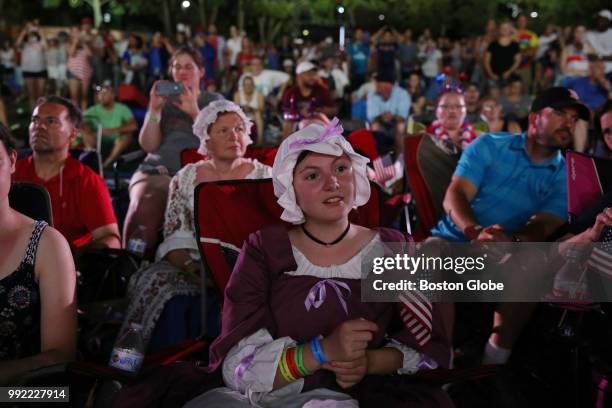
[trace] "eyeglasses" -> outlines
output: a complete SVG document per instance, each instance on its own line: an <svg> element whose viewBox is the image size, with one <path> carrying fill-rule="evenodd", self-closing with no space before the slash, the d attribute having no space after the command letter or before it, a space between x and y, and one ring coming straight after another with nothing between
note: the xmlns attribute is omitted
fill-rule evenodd
<svg viewBox="0 0 612 408"><path fill-rule="evenodd" d="M463 104L442 104L437 107L441 109L442 110L449 111L453 110L457 110L457 111L461 110L465 108L465 105Z"/></svg>
<svg viewBox="0 0 612 408"><path fill-rule="evenodd" d="M172 67L175 71L183 70L188 71L192 71L196 69L196 66L193 64L188 64L183 66L179 64L173 64Z"/></svg>
<svg viewBox="0 0 612 408"><path fill-rule="evenodd" d="M244 126L239 126L232 128L228 127L224 127L213 132L211 132L211 136L213 136L219 138L225 139L229 138L232 133L232 131L236 133L241 135L245 133L246 130Z"/></svg>
<svg viewBox="0 0 612 408"><path fill-rule="evenodd" d="M31 118L31 124L36 125L44 124L47 128L56 128L61 126L62 122L56 117L54 117L50 116L45 118L41 118L37 116L35 116Z"/></svg>

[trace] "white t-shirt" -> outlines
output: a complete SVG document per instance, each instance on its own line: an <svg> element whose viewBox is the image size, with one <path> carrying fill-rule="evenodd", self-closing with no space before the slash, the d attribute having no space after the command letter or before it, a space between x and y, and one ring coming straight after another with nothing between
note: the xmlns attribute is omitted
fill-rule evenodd
<svg viewBox="0 0 612 408"><path fill-rule="evenodd" d="M5 68L14 68L15 66L15 54L14 50L11 48L7 50L0 50L0 65L1 65Z"/></svg>
<svg viewBox="0 0 612 408"><path fill-rule="evenodd" d="M424 53L425 60L422 65L422 72L425 77L432 78L439 74L439 61L442 57L442 54L440 50L436 48L436 49Z"/></svg>
<svg viewBox="0 0 612 408"><path fill-rule="evenodd" d="M251 74L254 79L256 89L264 95L264 98L268 96L272 90L280 86L289 80L289 75L285 72L274 70L264 69L259 75L255 76Z"/></svg>
<svg viewBox="0 0 612 408"><path fill-rule="evenodd" d="M226 47L229 49L230 53L230 63L231 65L235 65L237 56L240 52L241 51L241 47L242 37L238 37L234 38L231 38L227 40Z"/></svg>
<svg viewBox="0 0 612 408"><path fill-rule="evenodd" d="M610 28L604 32L592 31L588 31L586 37L586 41L597 53L599 55L603 57L612 56L612 28ZM607 73L612 72L612 62L608 61L605 64L605 72Z"/></svg>
<svg viewBox="0 0 612 408"><path fill-rule="evenodd" d="M335 98L342 98L344 94L344 90L347 85L349 85L349 79L343 71L338 68L334 68L330 73L326 71L322 70L319 71L319 75L324 78L328 78L331 74L335 83L335 89L332 96Z"/></svg>
<svg viewBox="0 0 612 408"><path fill-rule="evenodd" d="M40 72L46 70L45 51L43 46L41 42L28 43L26 42L22 50L21 67L24 72Z"/></svg>

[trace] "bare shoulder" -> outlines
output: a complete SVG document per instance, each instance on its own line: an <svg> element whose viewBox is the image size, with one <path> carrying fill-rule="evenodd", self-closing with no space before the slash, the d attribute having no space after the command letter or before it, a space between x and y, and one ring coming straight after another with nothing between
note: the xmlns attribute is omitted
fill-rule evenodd
<svg viewBox="0 0 612 408"><path fill-rule="evenodd" d="M40 277L40 273L45 271L51 267L54 268L61 265L60 270L74 271L74 264L70 248L68 243L61 233L51 226L47 226L42 233L36 257L35 270L37 277Z"/></svg>
<svg viewBox="0 0 612 408"><path fill-rule="evenodd" d="M64 249L70 252L69 246L66 240L62 234L56 229L48 225L44 230L42 234L41 239L39 246L40 250L46 250L50 249L53 250Z"/></svg>

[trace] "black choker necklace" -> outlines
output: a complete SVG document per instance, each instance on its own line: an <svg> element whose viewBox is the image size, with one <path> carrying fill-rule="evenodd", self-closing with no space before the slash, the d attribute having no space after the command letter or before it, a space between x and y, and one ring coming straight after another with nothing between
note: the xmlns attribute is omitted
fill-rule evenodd
<svg viewBox="0 0 612 408"><path fill-rule="evenodd" d="M321 245L326 246L331 246L336 244L340 242L347 234L350 228L350 221L347 225L346 229L344 231L338 238L331 242L325 242L315 237L309 232L307 230L304 225L303 223L301 226L301 228L306 235L308 237L315 242Z"/></svg>

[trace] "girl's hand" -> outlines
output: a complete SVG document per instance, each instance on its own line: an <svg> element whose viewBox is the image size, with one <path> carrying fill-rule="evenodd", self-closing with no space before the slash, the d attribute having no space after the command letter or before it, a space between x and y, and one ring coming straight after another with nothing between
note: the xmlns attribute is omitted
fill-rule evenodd
<svg viewBox="0 0 612 408"><path fill-rule="evenodd" d="M342 362L344 361L333 361L325 364L321 367L335 373L336 377L336 381L341 388L346 389L358 384L364 377L367 373L368 363L367 353L362 356L352 361Z"/></svg>
<svg viewBox="0 0 612 408"><path fill-rule="evenodd" d="M344 361L342 362L352 361L365 356L368 342L372 340L374 331L375 333L378 329L377 325L370 321L363 319L354 319L342 323L333 331L331 335L323 339L321 343L324 353L329 361Z"/></svg>

